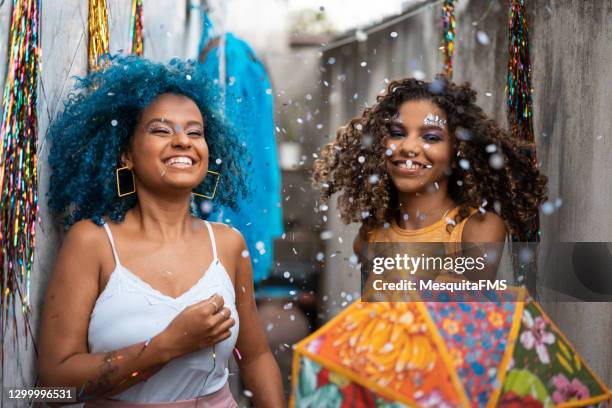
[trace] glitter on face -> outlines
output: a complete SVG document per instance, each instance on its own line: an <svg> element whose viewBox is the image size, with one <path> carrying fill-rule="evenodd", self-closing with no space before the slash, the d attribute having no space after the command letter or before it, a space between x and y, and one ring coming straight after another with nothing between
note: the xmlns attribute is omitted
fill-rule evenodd
<svg viewBox="0 0 612 408"><path fill-rule="evenodd" d="M443 127L445 126L447 122L446 120L441 118L437 115L431 114L430 112L424 120L424 122L423 122L425 126L438 126Z"/></svg>

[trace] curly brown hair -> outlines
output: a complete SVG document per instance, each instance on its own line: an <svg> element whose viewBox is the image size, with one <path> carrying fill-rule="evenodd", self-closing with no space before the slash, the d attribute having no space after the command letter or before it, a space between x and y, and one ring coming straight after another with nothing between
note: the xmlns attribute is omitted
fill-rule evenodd
<svg viewBox="0 0 612 408"><path fill-rule="evenodd" d="M417 100L430 100L446 114L449 132L454 136L455 152L448 183L449 195L459 206L456 223L468 216L472 208L492 207L502 217L514 241L536 241L533 225L537 219L539 206L547 197L547 178L539 172L535 159L535 145L512 136L486 115L476 103L476 93L467 82L461 85L453 84L445 75L438 75L431 83L411 78L391 81L385 92L377 97L377 102L337 131L335 140L323 147L319 158L314 163L313 182L321 191L321 200L326 203L334 193L339 192L338 205L344 223L359 222L363 224L362 231L376 228L391 220L398 212L398 194L386 170L386 143L390 135L388 123L397 114L402 103ZM459 164L460 159L467 159L470 167L464 169Z"/></svg>

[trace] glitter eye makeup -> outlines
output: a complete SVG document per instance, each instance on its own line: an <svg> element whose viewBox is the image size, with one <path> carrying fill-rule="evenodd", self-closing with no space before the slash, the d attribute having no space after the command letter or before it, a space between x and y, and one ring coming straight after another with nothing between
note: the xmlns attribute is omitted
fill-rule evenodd
<svg viewBox="0 0 612 408"><path fill-rule="evenodd" d="M401 137L405 136L405 131L401 123L391 123L389 126L389 132L392 138L393 137Z"/></svg>
<svg viewBox="0 0 612 408"><path fill-rule="evenodd" d="M168 134L172 133L172 129L166 126L164 126L157 124L158 125L154 124L148 127L147 131L150 133L163 133Z"/></svg>

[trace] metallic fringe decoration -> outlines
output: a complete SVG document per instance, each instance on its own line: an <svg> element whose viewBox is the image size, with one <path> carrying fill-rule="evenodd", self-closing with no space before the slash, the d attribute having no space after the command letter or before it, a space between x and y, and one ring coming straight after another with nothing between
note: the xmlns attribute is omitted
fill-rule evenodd
<svg viewBox="0 0 612 408"><path fill-rule="evenodd" d="M2 248L0 254L0 263L3 273L0 283L2 301L0 319L3 340L6 320L11 306L13 311L12 316L15 329L17 325L15 309L15 298L19 297L27 324L30 311L30 281L35 243L35 227L38 215L37 166L37 111L39 68L41 58L40 35L40 20L41 0L13 0L11 22L9 33L7 76L3 94L0 130L0 209L0 240ZM25 327L25 334L27 338L29 323Z"/></svg>
<svg viewBox="0 0 612 408"><path fill-rule="evenodd" d="M90 71L96 70L101 67L101 61L98 59L105 54L109 54L109 32L107 10L105 0L89 0L89 7L88 30L89 35L88 58L88 66Z"/></svg>
<svg viewBox="0 0 612 408"><path fill-rule="evenodd" d="M506 88L508 111L508 123L510 131L513 137L535 143L533 127L533 114L531 74L531 64L529 50L529 39L525 0L509 0L509 36L508 53L509 51L507 82ZM513 261L515 272L515 278L519 284L526 285L532 296L537 298L536 283L538 249L526 260L522 260L519 248L513 248ZM539 216L536 215L526 237L512 237L512 241L516 242L524 239L528 242L540 242L540 231ZM539 166L535 152L531 158L533 166Z"/></svg>
<svg viewBox="0 0 612 408"><path fill-rule="evenodd" d="M144 52L143 25L143 11L142 0L132 0L131 19L131 27L132 49L132 54L142 56Z"/></svg>
<svg viewBox="0 0 612 408"><path fill-rule="evenodd" d="M508 53L509 51L507 82L506 88L508 109L508 125L513 136L530 142L535 143L533 124L533 112L531 74L531 64L529 50L529 39L525 0L509 0L509 38ZM528 241L539 241L539 222L536 218L529 234ZM531 159L534 166L539 166L535 152Z"/></svg>
<svg viewBox="0 0 612 408"><path fill-rule="evenodd" d="M456 35L455 30L456 26L455 17L454 0L445 0L443 4L441 13L443 25L443 44L441 48L444 55L444 70L448 78L451 79L453 71L453 66L452 62Z"/></svg>
<svg viewBox="0 0 612 408"><path fill-rule="evenodd" d="M531 68L529 49L529 40L525 6L525 0L510 0L509 21L509 44L508 48L509 54L507 84L508 121L513 134L522 139L534 142L532 101ZM534 165L537 161L534 156Z"/></svg>

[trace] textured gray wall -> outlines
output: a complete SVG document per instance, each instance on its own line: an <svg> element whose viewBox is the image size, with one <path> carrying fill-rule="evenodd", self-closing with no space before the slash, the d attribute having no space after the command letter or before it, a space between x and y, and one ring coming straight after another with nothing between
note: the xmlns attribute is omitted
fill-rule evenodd
<svg viewBox="0 0 612 408"><path fill-rule="evenodd" d="M612 241L612 216L609 209L612 193L609 183L612 176L612 116L609 109L612 104L612 25L612 3L608 0L536 0L528 2L534 93L534 125L541 169L550 179L550 199L563 199L561 208L552 214L542 216L542 243L556 241ZM323 55L322 63L328 70L322 75L331 86L322 88L330 105L326 114L329 135L333 135L336 128L361 112L364 103L373 103L376 95L384 85L383 80L416 75L420 70L428 80L442 70L442 56L439 51L441 30L440 1L423 1L408 18L394 24L366 29L367 39L361 43L355 39L331 44ZM453 79L457 82L469 81L478 93L478 102L491 117L506 125L505 85L508 59L508 11L505 2L485 0L465 0L457 3L456 28L457 35ZM607 384L612 384L612 303L554 302L544 303L545 309ZM342 308L341 294L359 292L359 279L355 269L347 260L352 252L352 242L357 230L357 225L344 226L338 219L335 210L327 227L343 240L328 240L325 284L330 296L326 305L331 317ZM487 33L488 45L476 39L478 30ZM389 37L392 31L399 33L396 38ZM329 58L336 59L333 65L328 64ZM337 252L341 254L331 259L330 255ZM362 60L367 62L367 67L361 67Z"/></svg>

